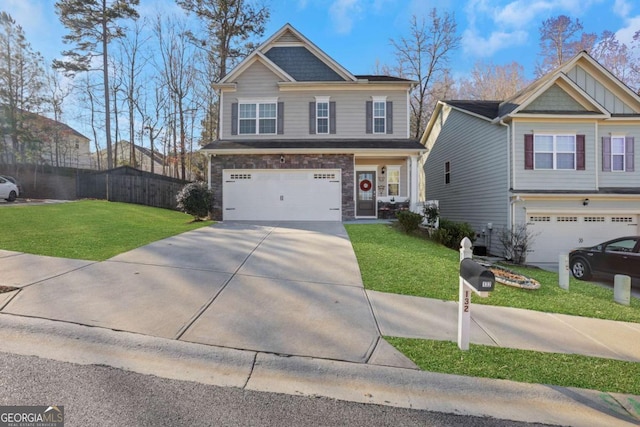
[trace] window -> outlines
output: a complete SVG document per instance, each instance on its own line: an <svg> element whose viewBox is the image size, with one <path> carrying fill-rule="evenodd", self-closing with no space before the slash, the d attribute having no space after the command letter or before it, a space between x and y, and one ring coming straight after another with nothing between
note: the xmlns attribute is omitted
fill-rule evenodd
<svg viewBox="0 0 640 427"><path fill-rule="evenodd" d="M448 162L445 162L445 184L449 184L450 182L450 162L446 161Z"/></svg>
<svg viewBox="0 0 640 427"><path fill-rule="evenodd" d="M277 103L239 103L239 134L276 134L277 108Z"/></svg>
<svg viewBox="0 0 640 427"><path fill-rule="evenodd" d="M536 134L534 137L534 169L572 170L576 169L576 135L556 135Z"/></svg>
<svg viewBox="0 0 640 427"><path fill-rule="evenodd" d="M624 136L612 136L610 137L602 137L602 170L606 172L634 172L634 137Z"/></svg>
<svg viewBox="0 0 640 427"><path fill-rule="evenodd" d="M373 133L386 133L386 101L382 100L383 101L373 100Z"/></svg>
<svg viewBox="0 0 640 427"><path fill-rule="evenodd" d="M625 137L611 137L611 171L625 171Z"/></svg>
<svg viewBox="0 0 640 427"><path fill-rule="evenodd" d="M396 166L390 166L387 170L387 196L400 196L400 168Z"/></svg>
<svg viewBox="0 0 640 427"><path fill-rule="evenodd" d="M329 101L317 101L316 104L316 118L317 122L316 127L316 133L321 134L329 134Z"/></svg>

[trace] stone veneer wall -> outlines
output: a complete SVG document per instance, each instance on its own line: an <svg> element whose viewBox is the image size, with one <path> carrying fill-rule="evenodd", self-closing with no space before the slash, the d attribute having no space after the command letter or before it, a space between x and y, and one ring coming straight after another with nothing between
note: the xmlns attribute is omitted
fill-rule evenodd
<svg viewBox="0 0 640 427"><path fill-rule="evenodd" d="M222 170L228 169L340 169L342 173L342 219L346 220L355 218L354 185L354 156L350 154L285 154L285 163L280 162L280 154L274 155L217 155L212 158L211 181L214 194L213 219L222 221Z"/></svg>

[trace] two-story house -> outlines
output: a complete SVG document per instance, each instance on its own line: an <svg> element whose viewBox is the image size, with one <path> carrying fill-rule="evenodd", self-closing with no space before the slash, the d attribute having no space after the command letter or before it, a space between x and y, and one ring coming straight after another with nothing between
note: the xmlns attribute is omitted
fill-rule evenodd
<svg viewBox="0 0 640 427"><path fill-rule="evenodd" d="M214 191L214 218L221 220L324 220L337 221L356 218L377 218L380 201L394 203L407 202L415 208L421 196L418 190L422 173L419 161L425 149L418 141L409 138L409 93L416 82L394 77L353 75L321 50L288 23L264 42L214 86L220 91L219 138L202 149L208 158L209 185Z"/></svg>
<svg viewBox="0 0 640 427"><path fill-rule="evenodd" d="M639 233L638 220L640 213L640 173L635 138L640 136L640 97L584 51L510 98L503 101L441 101L437 105L421 141L428 150L425 166L426 180L426 198L439 200L441 217L470 223L480 237L478 244L488 246L491 253L503 254L499 236L504 229L515 230L524 226L533 239L526 256L528 263L558 263L558 255L575 247L592 245L605 240Z"/></svg>

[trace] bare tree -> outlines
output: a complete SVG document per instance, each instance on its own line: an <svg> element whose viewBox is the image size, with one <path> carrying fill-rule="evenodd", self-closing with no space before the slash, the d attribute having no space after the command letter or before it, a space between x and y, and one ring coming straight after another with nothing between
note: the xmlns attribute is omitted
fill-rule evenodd
<svg viewBox="0 0 640 427"><path fill-rule="evenodd" d="M460 83L459 92L459 97L463 99L492 100L504 100L513 95L526 86L527 82L524 76L524 67L520 64L514 61L509 64L503 65L496 65L492 63L477 62L474 67L469 78L462 79Z"/></svg>
<svg viewBox="0 0 640 427"><path fill-rule="evenodd" d="M544 20L539 28L540 38L540 52L541 62L536 65L536 75L539 77L558 67L564 62L582 50L590 51L595 43L597 38L595 34L582 32L583 26L579 19L573 19L565 15L562 15Z"/></svg>
<svg viewBox="0 0 640 427"><path fill-rule="evenodd" d="M610 31L604 31L600 37L599 41L593 47L591 54L596 60L609 70L619 79L636 92L640 89L640 70L637 66L637 60L633 53L633 48L619 41L614 33Z"/></svg>
<svg viewBox="0 0 640 427"><path fill-rule="evenodd" d="M419 138L425 126L431 107L438 96L450 89L451 85L447 81L449 54L459 46L460 38L457 34L457 26L454 15L445 12L441 17L434 7L428 15L428 21L423 18L419 19L413 14L409 27L410 34L407 38L403 37L397 41L392 39L391 43L395 49L395 54L402 77L409 78L418 82L411 94L411 132L414 138ZM435 84L440 81L440 85Z"/></svg>
<svg viewBox="0 0 640 427"><path fill-rule="evenodd" d="M63 84L60 74L55 70L51 69L46 73L47 89L48 93L47 97L47 101L50 106L53 113L53 117L56 122L60 122L62 120L63 106L64 101L71 93L71 86ZM60 167L61 148L66 148L61 146L61 141L60 128L56 125L53 130L52 140L53 144L50 151L52 159L51 164Z"/></svg>
<svg viewBox="0 0 640 427"><path fill-rule="evenodd" d="M63 37L64 42L75 46L62 54L69 59L54 61L54 66L65 70L70 73L83 72L93 69L92 61L96 57L101 58L102 62L104 96L105 102L105 131L107 150L107 164L109 169L113 167L110 116L110 98L108 55L108 47L111 40L124 37L124 31L117 21L124 19L137 19L138 14L134 7L139 4L139 0L58 0L54 6L62 24L71 32Z"/></svg>

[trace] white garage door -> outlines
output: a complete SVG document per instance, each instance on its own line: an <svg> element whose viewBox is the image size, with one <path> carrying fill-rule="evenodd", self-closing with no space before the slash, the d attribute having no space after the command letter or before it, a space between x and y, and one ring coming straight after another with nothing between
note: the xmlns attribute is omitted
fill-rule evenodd
<svg viewBox="0 0 640 427"><path fill-rule="evenodd" d="M259 220L263 221L280 220L335 221L342 220L341 201L341 170L325 169L299 169L295 170L223 170L223 220Z"/></svg>
<svg viewBox="0 0 640 427"><path fill-rule="evenodd" d="M638 215L623 214L619 215L603 215L593 214L585 215L563 214L529 214L527 228L533 236L533 243L527 253L527 263L544 262L557 262L559 253L568 252L575 247L590 246L619 237L638 234Z"/></svg>

